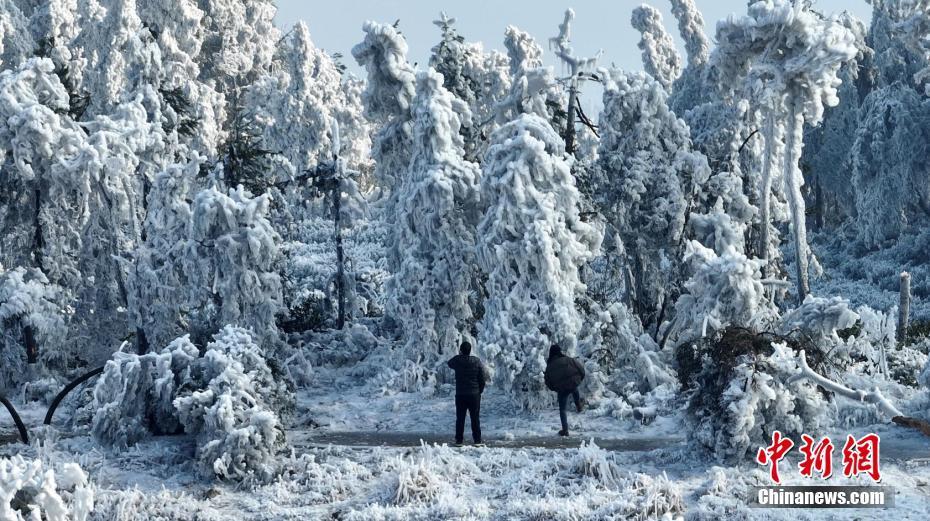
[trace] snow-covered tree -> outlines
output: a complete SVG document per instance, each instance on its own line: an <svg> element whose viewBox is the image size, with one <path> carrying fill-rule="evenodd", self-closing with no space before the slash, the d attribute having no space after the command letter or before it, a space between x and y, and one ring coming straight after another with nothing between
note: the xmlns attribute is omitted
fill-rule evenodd
<svg viewBox="0 0 930 521"><path fill-rule="evenodd" d="M522 114L534 114L552 120L548 103L553 96L554 79L551 69L542 66L542 49L531 35L513 26L508 26L505 32L505 45L510 64L511 87L509 93L496 107L496 122L502 125L517 118Z"/></svg>
<svg viewBox="0 0 930 521"><path fill-rule="evenodd" d="M815 127L806 127L804 135L804 153L801 158L801 167L805 174L805 184L809 185L807 197L811 207L809 213L813 219L812 229L838 225L843 220L855 215L855 192L848 173L852 171L851 152L856 136L862 106L866 97L874 87L874 50L866 45L866 27L862 21L847 13L843 13L838 18L855 36L855 44L859 52L855 58L843 64L838 74L842 82L837 91L839 105L825 109L823 124Z"/></svg>
<svg viewBox="0 0 930 521"><path fill-rule="evenodd" d="M852 172L851 184L854 192L854 208L859 239L868 247L876 247L899 236L913 220L930 208L930 188L927 184L926 165L930 155L927 145L930 139L926 125L927 109L918 93L903 83L896 84L871 92L861 105L859 122L850 153Z"/></svg>
<svg viewBox="0 0 930 521"><path fill-rule="evenodd" d="M509 64L503 54L495 51L485 53L481 44L467 42L455 29L455 20L442 12L440 18L434 22L442 32L442 37L439 43L433 47L429 65L444 77L443 86L456 97L467 104L472 114L471 121L461 127L461 131L464 141L467 159L471 161L479 161L486 146L494 108L506 95L510 88Z"/></svg>
<svg viewBox="0 0 930 521"><path fill-rule="evenodd" d="M393 27L367 21L363 28L366 35L365 40L352 49L353 57L367 70L367 84L362 96L366 118L381 126L374 138L373 147L373 156L376 162L375 177L383 191L390 192L398 182L397 176L407 168L411 151L412 127L410 110L415 92L415 76L412 68L407 62L407 44L402 35ZM393 209L390 205L384 211L389 214Z"/></svg>
<svg viewBox="0 0 930 521"><path fill-rule="evenodd" d="M678 21L679 33L687 51L687 63L680 76L674 83L670 94L669 105L678 115L690 122L687 112L702 104L720 100L712 81L708 81L708 64L710 52L710 43L704 31L704 19L693 0L671 0L673 14Z"/></svg>
<svg viewBox="0 0 930 521"><path fill-rule="evenodd" d="M15 68L27 58L33 52L35 45L29 31L29 20L22 12L14 0L0 0L0 68L5 70Z"/></svg>
<svg viewBox="0 0 930 521"><path fill-rule="evenodd" d="M3 263L10 266L31 265L41 268L52 283L75 283L79 277L78 260L82 230L89 213L91 185L89 176L77 166L76 159L85 145L86 136L83 130L66 115L69 107L69 94L55 73L53 61L34 57L14 70L0 72L0 149L6 152L8 158L0 181L11 196L0 202L9 239L2 249ZM32 212L24 213L21 208L33 208Z"/></svg>
<svg viewBox="0 0 930 521"><path fill-rule="evenodd" d="M143 84L152 82L154 71L160 69L161 53L151 33L143 25L138 13L135 0L104 0L92 17L89 13L81 21L82 29L76 41L87 61L81 73L80 87L89 93L88 116L105 115L121 102L134 95L136 90Z"/></svg>
<svg viewBox="0 0 930 521"><path fill-rule="evenodd" d="M749 6L748 15L741 18L731 17L717 26L717 46L713 63L719 72L718 81L732 89L742 84L755 91L747 94L763 107L766 119L764 136L767 148L761 193L762 231L760 246L764 258L768 259L768 228L765 223L770 222L771 170L777 156L784 173L785 191L790 208L796 259L798 297L802 301L809 292L809 265L812 258L806 236L805 202L800 189L804 182L799 166L803 140L804 122L817 126L822 120L825 107L838 104L836 92L841 81L838 76L840 65L857 55L854 34L835 18L826 18L812 11L808 4L781 0L762 0ZM775 139L784 132L784 155L776 155Z"/></svg>
<svg viewBox="0 0 930 521"><path fill-rule="evenodd" d="M185 313L189 280L183 268L187 242L187 233L192 218L190 205L191 187L202 163L202 158L186 164L175 164L157 175L148 195L147 211L143 225L143 241L133 253L134 261L127 279L129 306L133 321L136 326L137 342L140 353L144 353L150 345L161 346L181 335L187 325Z"/></svg>
<svg viewBox="0 0 930 521"><path fill-rule="evenodd" d="M704 64L708 61L710 53L710 44L704 32L704 19L697 7L694 0L671 0L672 12L678 21L679 30L687 52L688 66L698 66Z"/></svg>
<svg viewBox="0 0 930 521"><path fill-rule="evenodd" d="M186 162L193 160L197 154L213 156L223 137L223 127L227 119L225 98L217 89L219 85L211 79L201 79L201 70L212 65L201 53L206 35L203 28L205 13L198 8L197 0L137 0L138 15L144 26L154 37L159 50L160 61L151 65L158 67L148 73L152 92L148 93L152 118L160 121L171 138L169 150L177 155L160 166L165 167L172 161ZM186 154L185 146L197 152L193 154Z"/></svg>
<svg viewBox="0 0 930 521"><path fill-rule="evenodd" d="M280 39L280 33L273 23L276 10L273 0L197 0L197 5L203 14L202 25L204 37L199 62L202 66L201 79L215 82L221 92L228 92L253 80L268 70L274 55L276 42Z"/></svg>
<svg viewBox="0 0 930 521"><path fill-rule="evenodd" d="M661 13L654 7L644 4L634 9L630 24L641 33L641 39L638 45L642 52L644 70L659 82L666 91L670 92L674 82L681 74L682 67L681 58L676 49L674 42L663 26Z"/></svg>
<svg viewBox="0 0 930 521"><path fill-rule="evenodd" d="M564 136L566 143L566 149L569 154L574 154L576 150L576 130L575 126L576 112L580 112L580 104L579 100L581 81L590 78L588 74L596 65L597 57L589 58L582 58L574 55L574 50L571 44L571 24L575 15L573 9L567 9L563 22L559 27L560 31L558 36L550 39L550 45L555 48L555 54L561 61L568 74L564 81L568 84L568 99L566 109L566 123Z"/></svg>
<svg viewBox="0 0 930 521"><path fill-rule="evenodd" d="M412 110L414 121L414 146L410 167L398 187L397 241L403 257L389 296L389 312L402 322L406 338L405 358L434 364L441 356L455 353L462 339L471 339L474 314L472 308L476 277L473 255L478 214L478 188L480 173L478 166L465 160L464 141L460 133L462 125L471 118L467 106L442 86L442 75L432 70L418 74L416 96Z"/></svg>
<svg viewBox="0 0 930 521"><path fill-rule="evenodd" d="M524 115L496 131L484 163L481 196L488 209L478 226L477 263L487 275L485 313L479 327L479 337L482 353L494 368L496 380L524 406L541 403L538 398L543 391L542 375L549 346L556 342L569 352L574 350L581 323L575 304L575 297L585 290L579 276L580 267L595 255L602 241L599 231L581 218L578 207L581 197L575 185L562 140L547 121L536 115Z"/></svg>
<svg viewBox="0 0 930 521"><path fill-rule="evenodd" d="M412 68L407 62L407 43L403 37L394 27L367 21L363 27L366 39L352 49L353 57L367 70L367 84L362 96L366 116L374 125L381 125L373 139L372 155L376 163L374 176L379 188L387 197L382 209L385 222L388 227L388 270L395 273L399 266L400 256L397 250L393 222L396 212L397 196L394 192L409 164L412 150L412 127L411 106L415 92L415 76Z"/></svg>
<svg viewBox="0 0 930 521"><path fill-rule="evenodd" d="M0 390L10 389L28 378L37 376L38 371L34 364L60 361L60 342L65 338L67 316L62 301L63 293L62 288L50 283L48 279L39 269L18 267L7 271L0 264L0 324L2 328L0 335L0 360L2 364L0 371Z"/></svg>
<svg viewBox="0 0 930 521"><path fill-rule="evenodd" d="M228 324L250 328L261 342L270 349L270 342L277 338L275 315L280 311L282 302L280 277L276 271L279 238L267 218L270 201L268 194L252 198L241 186L225 195L214 188L203 189L194 198L188 232L188 251L184 263L191 285L192 325L198 335L211 334Z"/></svg>
<svg viewBox="0 0 930 521"><path fill-rule="evenodd" d="M249 117L253 118L261 131L261 141L263 148L283 156L285 170L274 177L279 180L287 180L301 175L315 167L320 160L328 158L332 147L330 131L334 121L340 121L342 128L349 130L359 126L365 127L360 106L351 104L354 100L347 98L342 86L342 74L331 57L313 44L307 25L300 21L288 34L282 43L276 61L279 67L246 89L243 102ZM359 159L343 154L353 168L357 168ZM349 136L344 134L341 141L350 147Z"/></svg>
<svg viewBox="0 0 930 521"><path fill-rule="evenodd" d="M666 92L657 81L643 73L608 72L600 124L601 136L593 189L595 204L620 236L626 255L625 263L632 274L626 286L631 294L632 308L648 330L654 333L666 317L664 311L674 303L681 280L681 251L684 244L685 222L698 186L707 179L709 172L705 157L690 150L690 139L687 126L668 109Z"/></svg>

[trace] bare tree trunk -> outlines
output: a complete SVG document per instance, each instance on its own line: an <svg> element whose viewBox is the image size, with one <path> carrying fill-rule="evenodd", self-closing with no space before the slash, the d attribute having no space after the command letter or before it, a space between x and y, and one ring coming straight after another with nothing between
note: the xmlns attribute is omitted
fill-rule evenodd
<svg viewBox="0 0 930 521"><path fill-rule="evenodd" d="M144 330L141 326L136 326L136 346L137 354L142 355L146 354L150 348L147 336Z"/></svg>
<svg viewBox="0 0 930 521"><path fill-rule="evenodd" d="M762 182L760 189L760 236L758 250L760 257L765 263L763 267L766 276L771 275L769 246L770 240L771 212L772 170L772 165L775 160L774 156L776 148L775 122L773 116L769 115L766 119L764 137L764 160Z"/></svg>
<svg viewBox="0 0 930 521"><path fill-rule="evenodd" d="M911 298L910 283L910 277L909 273L905 271L900 274L900 289L898 314L897 337L899 345L905 345L907 342L907 336L909 324L909 311Z"/></svg>
<svg viewBox="0 0 930 521"><path fill-rule="evenodd" d="M566 152L573 155L576 147L575 142L576 138L575 125L575 106L577 102L578 88L577 73L572 78L569 90L569 96L567 114L566 132L565 134Z"/></svg>
<svg viewBox="0 0 930 521"><path fill-rule="evenodd" d="M38 361L39 353L39 349L32 326L28 325L24 325L22 331L23 338L26 351L27 364L36 364Z"/></svg>
<svg viewBox="0 0 930 521"><path fill-rule="evenodd" d="M337 316L337 329L344 329L346 318L346 302L345 265L343 239L341 225L341 191L340 180L336 180L332 194L333 202L334 238L336 250L337 264L336 287L338 307Z"/></svg>
<svg viewBox="0 0 930 521"><path fill-rule="evenodd" d="M810 292L808 266L810 254L806 234L805 203L800 189L803 182L798 164L803 135L803 117L795 103L792 103L787 124L785 159L785 189L791 215L796 259L797 287L799 303L802 303Z"/></svg>
<svg viewBox="0 0 930 521"><path fill-rule="evenodd" d="M37 189L35 192L34 225L33 246L32 244L33 257L36 267L44 272L43 261L44 263L43 246L44 248L43 233L40 216L41 206L41 191Z"/></svg>

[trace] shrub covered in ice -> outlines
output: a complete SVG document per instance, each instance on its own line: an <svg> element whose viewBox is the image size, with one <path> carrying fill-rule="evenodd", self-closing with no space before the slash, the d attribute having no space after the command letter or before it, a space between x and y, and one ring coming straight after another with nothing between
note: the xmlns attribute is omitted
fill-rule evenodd
<svg viewBox="0 0 930 521"><path fill-rule="evenodd" d="M701 446L714 454L719 460L733 462L742 460L753 450L770 442L773 431L777 429L787 436L816 431L827 424L827 400L811 382L791 380L798 371L797 351L803 346L793 341L790 345L775 335L757 334L748 329L730 328L693 344L684 344L678 347L679 376L685 389L690 390L687 411L690 427L689 436ZM821 368L821 359L811 363Z"/></svg>
<svg viewBox="0 0 930 521"><path fill-rule="evenodd" d="M273 475L275 468L274 452L285 442L279 415L291 406L291 393L279 374L273 373L265 354L251 331L227 325L214 336L202 356L186 336L176 340L159 353L140 355L117 352L96 384L92 403L88 407L93 415L93 432L96 438L110 445L126 447L152 434L185 432L197 438L197 456L205 474L231 480L266 479Z"/></svg>
<svg viewBox="0 0 930 521"><path fill-rule="evenodd" d="M85 521L94 509L94 490L83 470L76 463L67 463L51 469L40 460L27 460L18 455L10 458L0 458L0 519L7 521L43 520L50 521Z"/></svg>
<svg viewBox="0 0 930 521"><path fill-rule="evenodd" d="M689 241L685 258L692 263L693 274L684 285L685 292L676 303L676 313L671 332L670 340L676 345L681 342L705 337L729 326L763 328L777 316L777 311L765 296L761 272L764 263L757 259L750 259L729 245L721 255L695 241Z"/></svg>
<svg viewBox="0 0 930 521"><path fill-rule="evenodd" d="M171 434L182 430L173 401L181 392L197 384L193 379L193 366L199 355L197 348L185 336L175 340L160 352L154 352L141 355L117 351L106 365L94 388L93 399L88 408L93 415L92 432L97 439L109 445L127 447L152 434Z"/></svg>
<svg viewBox="0 0 930 521"><path fill-rule="evenodd" d="M61 348L60 343L66 332L66 315L61 303L62 289L49 281L40 269L19 267L8 271L0 265L0 336L0 390L8 389L28 376L27 362L35 363L52 361Z"/></svg>
<svg viewBox="0 0 930 521"><path fill-rule="evenodd" d="M824 368L830 368L845 367L848 362L848 355L844 349L835 349L842 344L837 332L851 328L856 324L860 317L849 306L849 302L841 297L815 297L808 295L803 304L785 314L782 318L779 327L779 333L788 336L798 336L807 340L821 352L824 358L829 358L829 362L824 364Z"/></svg>
<svg viewBox="0 0 930 521"><path fill-rule="evenodd" d="M241 480L249 478L268 479L274 474L274 453L284 444L284 433L278 414L289 402L289 392L284 384L274 376L265 359L265 354L248 330L227 326L216 335L198 364L197 376L203 386L175 399L173 403L185 432L196 436L198 441L197 456L203 473L224 479Z"/></svg>

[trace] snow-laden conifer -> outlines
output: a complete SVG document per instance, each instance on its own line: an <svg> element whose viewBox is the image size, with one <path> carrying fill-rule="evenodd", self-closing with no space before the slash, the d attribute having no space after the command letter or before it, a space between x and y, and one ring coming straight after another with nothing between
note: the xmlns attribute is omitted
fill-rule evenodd
<svg viewBox="0 0 930 521"><path fill-rule="evenodd" d="M579 211L580 195L575 185L562 140L547 121L536 115L524 115L496 131L483 166L481 197L487 209L478 227L478 264L488 276L484 316L479 327L480 344L483 356L494 368L496 381L513 394L514 400L526 406L539 404L539 396L544 390L542 377L549 346L558 342L568 353L574 350L581 324L574 298L585 290L579 276L580 267L595 255L601 243L600 233L593 225L583 220Z"/></svg>
<svg viewBox="0 0 930 521"><path fill-rule="evenodd" d="M663 26L662 17L659 11L650 5L644 4L634 9L630 24L641 33L641 39L638 45L642 52L644 70L659 82L666 91L670 92L674 82L681 74L681 58L676 49L674 42Z"/></svg>
<svg viewBox="0 0 930 521"><path fill-rule="evenodd" d="M389 294L390 314L401 320L406 337L406 358L434 364L441 356L456 352L461 339L471 339L474 314L472 310L475 286L474 251L480 171L476 164L466 161L461 126L470 119L468 107L442 86L442 76L433 70L418 74L417 92L412 111L414 122L414 146L410 167L398 187L397 241L402 260Z"/></svg>
<svg viewBox="0 0 930 521"><path fill-rule="evenodd" d="M732 90L746 84L749 96L763 107L765 118L766 162L761 189L762 235L759 248L764 258L769 259L768 223L771 219L770 204L773 167L784 173L785 193L789 203L796 259L798 297L802 301L809 292L809 267L812 257L807 240L805 205L801 190L804 180L799 167L804 124L818 125L822 120L825 107L837 105L836 91L841 81L837 74L842 64L857 54L854 35L835 18L826 18L812 11L808 5L784 0L764 0L750 5L748 15L740 18L731 17L717 25L717 46L713 62L719 73L718 80ZM775 142L784 135L784 154L778 154Z"/></svg>

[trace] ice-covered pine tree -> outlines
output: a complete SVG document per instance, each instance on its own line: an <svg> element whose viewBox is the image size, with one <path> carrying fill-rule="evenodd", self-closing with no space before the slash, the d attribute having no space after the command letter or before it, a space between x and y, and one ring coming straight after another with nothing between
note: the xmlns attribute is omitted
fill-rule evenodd
<svg viewBox="0 0 930 521"><path fill-rule="evenodd" d="M163 346L179 336L186 330L187 323L184 313L188 298L189 282L183 267L187 243L187 233L191 220L191 185L198 174L204 158L198 158L189 163L172 165L157 175L147 197L147 211L143 225L144 239L134 253L134 262L127 279L129 306L137 331L137 349L140 354L147 352L151 346Z"/></svg>
<svg viewBox="0 0 930 521"><path fill-rule="evenodd" d="M630 24L642 34L641 39L638 45L642 52L644 70L659 82L667 92L671 92L672 85L681 74L681 59L670 36L666 31L662 23L662 17L659 11L650 5L644 4L634 9Z"/></svg>
<svg viewBox="0 0 930 521"><path fill-rule="evenodd" d="M330 155L332 137L330 131L334 121L339 121L343 143L349 151L354 150L351 141L353 128L367 128L356 100L347 97L342 85L342 75L337 65L329 55L314 45L307 25L302 21L297 23L281 43L275 62L278 66L270 73L263 76L245 90L243 104L249 117L256 121L263 149L279 153L285 160L282 165L285 171L275 176L279 181L300 177ZM357 168L364 159L344 152L343 157L351 168Z"/></svg>
<svg viewBox="0 0 930 521"><path fill-rule="evenodd" d="M87 61L81 73L80 87L90 94L87 115L91 117L106 114L121 102L132 96L141 84L150 83L153 72L160 67L161 54L150 31L144 27L138 14L135 0L106 0L95 9L85 5L80 32L75 42Z"/></svg>
<svg viewBox="0 0 930 521"><path fill-rule="evenodd" d="M510 64L511 87L509 94L496 106L496 122L501 125L513 120L524 114L533 114L551 120L550 110L546 103L551 99L554 80L552 71L542 65L542 49L531 35L513 26L508 26L505 32L505 46Z"/></svg>
<svg viewBox="0 0 930 521"><path fill-rule="evenodd" d="M0 218L4 232L4 247L0 249L0 261L9 266L34 266L40 268L52 283L67 285L79 281L78 262L81 236L90 211L91 183L87 172L79 168L77 159L86 143L86 134L67 114L69 106L68 92L55 73L53 61L42 58L31 58L18 68L0 73L0 148L8 157L0 183L8 197L0 198ZM24 212L22 208L32 208L31 212Z"/></svg>
<svg viewBox="0 0 930 521"><path fill-rule="evenodd" d="M837 105L836 89L841 82L837 74L842 64L857 54L854 35L835 18L826 18L810 9L810 4L785 0L758 1L749 6L747 16L729 18L717 26L717 47L713 59L721 85L733 90L744 85L749 92L740 93L762 106L765 119L766 156L761 190L762 234L759 248L765 260L769 258L769 231L772 170L776 161L781 162L785 183L785 190L790 209L796 258L798 298L801 303L809 292L809 265L812 258L806 235L805 204L801 191L804 180L799 167L804 124L817 125L822 121L825 106ZM785 146L784 155L777 156L776 139L783 133Z"/></svg>
<svg viewBox="0 0 930 521"><path fill-rule="evenodd" d="M551 344L558 343L567 351L574 350L580 325L579 314L575 307L575 297L585 290L579 276L580 267L595 255L600 246L601 238L599 231L581 218L578 207L581 197L575 185L562 139L553 130L548 121L536 115L523 115L496 131L484 163L480 197L488 207L478 227L477 259L479 265L488 276L485 312L479 326L479 339L483 354L494 368L496 380L524 407L540 405L546 354Z"/></svg>
<svg viewBox="0 0 930 521"><path fill-rule="evenodd" d="M645 74L612 71L607 78L600 124L601 138L598 155L599 163L593 178L595 201L604 217L610 222L622 241L630 276L626 282L632 309L648 332L655 334L677 296L682 280L681 263L686 215L696 194L696 188L706 180L710 173L705 157L690 150L690 138L687 126L668 109L666 92L658 81Z"/></svg>
<svg viewBox="0 0 930 521"><path fill-rule="evenodd" d="M407 61L407 44L402 35L393 27L367 21L363 28L366 35L364 41L354 47L352 51L354 58L367 70L367 84L362 96L366 118L381 126L373 140L373 155L376 162L375 176L380 188L388 193L399 180L395 177L408 166L411 149L412 129L410 110L415 91L415 76L412 68Z"/></svg>
<svg viewBox="0 0 930 521"><path fill-rule="evenodd" d="M194 199L188 233L188 250L184 266L190 278L192 329L199 339L215 333L226 324L250 328L267 350L273 352L268 342L277 339L275 316L282 306L281 282L275 268L278 258L278 236L267 219L270 198L267 194L253 198L241 186L225 195L213 187L200 191Z"/></svg>
<svg viewBox="0 0 930 521"><path fill-rule="evenodd" d="M926 81L930 74L930 2L922 1L908 2L873 1L873 21L867 40L874 48L875 87L858 106L858 127L849 138L852 142L847 152L852 173L852 183L843 183L854 206L851 210L860 241L868 247L876 247L899 236L914 221L923 217L930 201L925 164L929 155L926 119L928 113L925 95L930 93ZM835 173L831 169L821 168L825 177ZM833 188L834 193L843 193L842 188ZM843 98L841 107L850 103Z"/></svg>
<svg viewBox="0 0 930 521"><path fill-rule="evenodd" d="M408 48L405 39L394 27L369 21L364 24L365 39L352 49L353 57L367 70L367 84L362 96L366 116L373 124L381 126L373 138L372 155L376 162L374 178L383 195L388 195L382 207L382 215L388 227L387 250L388 270L393 273L398 270L400 255L396 248L395 229L392 225L396 210L396 195L393 191L400 181L397 177L407 170L410 160L412 141L411 105L415 92L415 75L406 58Z"/></svg>
<svg viewBox="0 0 930 521"><path fill-rule="evenodd" d="M0 0L0 67L4 70L15 68L27 58L33 51L35 45L29 32L29 20L14 0Z"/></svg>
<svg viewBox="0 0 930 521"><path fill-rule="evenodd" d="M716 101L719 97L715 95L716 88L712 85L708 85L707 74L710 49L710 43L704 31L704 19L693 0L671 0L673 14L678 21L679 33L684 42L687 53L687 64L679 77L674 83L669 99L669 106L681 117L688 119L688 111L702 104Z"/></svg>
<svg viewBox="0 0 930 521"><path fill-rule="evenodd" d="M480 171L477 165L464 159L464 143L459 129L471 118L467 106L442 86L442 76L431 69L417 76L417 92L412 111L414 122L414 145L410 168L398 186L397 240L402 257L399 271L395 274L389 297L389 313L401 321L406 337L405 358L432 366L444 355L455 353L462 339L472 339L473 314L472 303L476 279L474 264L475 227L478 219L478 187Z"/></svg>
<svg viewBox="0 0 930 521"><path fill-rule="evenodd" d="M202 70L213 65L209 56L201 55L208 33L204 29L206 15L198 6L198 0L136 0L138 15L143 25L151 34L158 46L160 57L157 68L147 74L151 88L156 91L154 96L148 92L153 117L158 118L169 137L165 153L170 159L151 173L151 177L172 162L184 163L195 160L198 154L213 156L222 138L222 128L227 118L225 111L226 101L218 89L223 82L201 77Z"/></svg>
<svg viewBox="0 0 930 521"><path fill-rule="evenodd" d="M876 247L896 238L907 228L913 218L922 215L930 202L930 189L927 185L926 163L930 158L930 150L926 145L930 139L927 127L923 123L927 115L926 105L921 95L912 88L901 82L872 92L867 96L859 110L859 126L854 135L849 157L852 170L851 181L859 241L868 247Z"/></svg>
<svg viewBox="0 0 930 521"><path fill-rule="evenodd" d="M201 65L201 80L206 81L213 80L221 92L227 93L255 79L267 70L271 64L280 33L274 24L274 17L277 10L272 0L197 0L197 5L203 14L202 27L204 37L198 61Z"/></svg>
<svg viewBox="0 0 930 521"><path fill-rule="evenodd" d="M472 161L479 161L486 146L494 107L510 90L509 65L506 58L502 53L495 51L485 53L481 44L467 42L455 29L455 20L442 12L440 18L433 22L442 32L441 40L432 50L429 65L444 77L443 86L455 96L467 104L472 114L472 121L461 129L466 152L466 158Z"/></svg>

